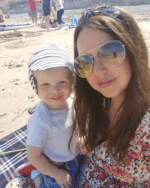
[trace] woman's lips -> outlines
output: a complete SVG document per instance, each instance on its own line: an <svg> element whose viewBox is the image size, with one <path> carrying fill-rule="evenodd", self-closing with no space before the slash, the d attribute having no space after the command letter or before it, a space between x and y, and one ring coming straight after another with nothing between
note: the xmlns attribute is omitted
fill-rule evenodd
<svg viewBox="0 0 150 188"><path fill-rule="evenodd" d="M55 97L50 98L53 100L58 100L63 96L59 96Z"/></svg>
<svg viewBox="0 0 150 188"><path fill-rule="evenodd" d="M111 79L113 80L103 81L99 82L98 84L100 88L104 88L110 86L115 80L116 79Z"/></svg>

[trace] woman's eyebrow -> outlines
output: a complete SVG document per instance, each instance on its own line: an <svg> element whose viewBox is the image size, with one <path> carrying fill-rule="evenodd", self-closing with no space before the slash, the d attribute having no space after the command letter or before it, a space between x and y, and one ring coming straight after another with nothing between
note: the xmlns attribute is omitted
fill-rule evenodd
<svg viewBox="0 0 150 188"><path fill-rule="evenodd" d="M96 51L94 54L89 53L95 50L101 46L98 46L94 48L83 54L81 55L88 54L92 56L95 55Z"/></svg>

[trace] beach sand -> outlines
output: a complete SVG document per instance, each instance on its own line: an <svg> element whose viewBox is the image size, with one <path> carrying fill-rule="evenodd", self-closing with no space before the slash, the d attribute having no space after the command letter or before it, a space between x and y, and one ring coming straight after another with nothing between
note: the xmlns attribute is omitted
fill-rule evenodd
<svg viewBox="0 0 150 188"><path fill-rule="evenodd" d="M0 139L8 135L26 125L27 121L30 116L27 110L39 103L39 99L32 89L28 80L28 63L30 58L32 54L37 48L45 46L53 43L58 45L66 49L70 53L72 61L74 56L73 51L73 40L74 28L70 29L64 29L56 30L54 29L49 32L47 32L39 27L34 27L32 28L16 30L18 34L23 35L18 37L5 38L13 34L16 35L13 31L6 31L0 32L0 73L1 77L0 82L0 101L1 106L0 111ZM134 16L138 23L141 28L144 37L149 50L150 52L150 18L148 12L143 14L138 12L134 13L130 10ZM26 14L20 15L10 15L10 19L6 19L6 24L10 24L31 23L30 17ZM69 22L73 16L80 17L82 10L70 10L66 11L63 19L65 22ZM137 7L143 7L142 5ZM38 21L40 23L40 17Z"/></svg>

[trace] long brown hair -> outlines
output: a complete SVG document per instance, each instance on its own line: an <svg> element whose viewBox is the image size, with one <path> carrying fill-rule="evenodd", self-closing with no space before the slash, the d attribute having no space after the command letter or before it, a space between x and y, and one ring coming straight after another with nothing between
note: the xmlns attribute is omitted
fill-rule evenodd
<svg viewBox="0 0 150 188"><path fill-rule="evenodd" d="M112 129L108 131L109 120L107 117L107 109L104 111L103 106L104 96L100 93L92 88L89 84L86 79L81 78L77 75L76 79L75 98L75 114L73 118L73 134L77 129L79 132L79 136L87 136L86 145L91 152L93 149L107 139L108 146L112 154L118 162L123 161L127 152L128 146L129 148L129 143L133 136L143 116L149 108L150 104L150 75L148 65L148 51L144 40L141 32L136 22L132 16L125 11L117 7L113 7L119 10L122 14L125 23L120 22L112 18L107 16L97 15L90 17L90 18L79 23L75 30L74 37L74 55L75 59L78 56L77 41L79 35L82 30L86 28L95 28L100 30L110 35L116 40L121 41L125 46L128 57L131 67L131 79L127 88L125 98L119 109L121 108L121 112L119 112L119 116ZM111 99L106 98L106 106L109 108L111 104ZM116 151L112 152L114 147Z"/></svg>

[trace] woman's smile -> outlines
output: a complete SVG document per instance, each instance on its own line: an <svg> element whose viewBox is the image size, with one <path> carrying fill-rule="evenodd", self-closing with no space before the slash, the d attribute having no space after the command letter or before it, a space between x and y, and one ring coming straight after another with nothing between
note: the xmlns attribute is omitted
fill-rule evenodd
<svg viewBox="0 0 150 188"><path fill-rule="evenodd" d="M105 81L102 81L98 82L99 87L102 88L109 87L116 79L115 78L113 79Z"/></svg>

